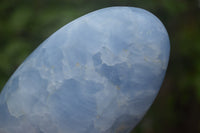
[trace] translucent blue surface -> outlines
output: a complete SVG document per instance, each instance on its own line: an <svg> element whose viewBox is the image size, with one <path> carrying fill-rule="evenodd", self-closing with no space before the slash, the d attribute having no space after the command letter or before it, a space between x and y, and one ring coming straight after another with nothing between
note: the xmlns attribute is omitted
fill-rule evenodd
<svg viewBox="0 0 200 133"><path fill-rule="evenodd" d="M61 28L41 44L24 62L11 77L4 88L0 96L0 132L3 133L129 133L141 119L152 103L158 92L164 78L168 62L170 48L168 34L162 23L152 14L142 9L130 7L110 7L93 12L77 19Z"/></svg>

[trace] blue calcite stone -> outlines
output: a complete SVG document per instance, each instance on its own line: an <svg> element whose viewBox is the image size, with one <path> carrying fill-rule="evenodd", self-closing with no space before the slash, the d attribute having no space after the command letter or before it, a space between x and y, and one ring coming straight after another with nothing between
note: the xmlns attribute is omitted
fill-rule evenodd
<svg viewBox="0 0 200 133"><path fill-rule="evenodd" d="M162 23L154 15L147 11L142 9L130 7L110 7L90 13L75 20L61 28L41 44L22 64L11 77L5 86L0 96L0 133L129 133L141 119L152 103L156 96L162 83L167 68L170 48L168 34Z"/></svg>

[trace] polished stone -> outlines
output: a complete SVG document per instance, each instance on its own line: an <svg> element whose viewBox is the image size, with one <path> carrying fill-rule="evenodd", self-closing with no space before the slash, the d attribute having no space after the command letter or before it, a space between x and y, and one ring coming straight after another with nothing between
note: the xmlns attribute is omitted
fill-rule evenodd
<svg viewBox="0 0 200 133"><path fill-rule="evenodd" d="M167 68L170 48L168 35L166 30L158 18L146 10L130 7L110 7L90 13L75 20L61 28L41 44L22 64L11 77L5 86L0 96L0 132L3 133L129 133L141 119L152 103L156 96L162 83Z"/></svg>

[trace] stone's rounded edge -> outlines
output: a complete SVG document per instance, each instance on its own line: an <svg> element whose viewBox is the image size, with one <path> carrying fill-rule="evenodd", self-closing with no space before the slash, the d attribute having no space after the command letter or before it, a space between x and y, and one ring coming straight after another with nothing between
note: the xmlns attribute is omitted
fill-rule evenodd
<svg viewBox="0 0 200 133"><path fill-rule="evenodd" d="M133 12L138 11L136 12L144 13L149 16L151 16L162 25L165 30L167 37L168 42L169 40L169 48L170 48L170 41L168 32L164 24L163 23L156 15L149 11L145 9L138 7L124 6L110 6L112 7L108 7L97 10L93 12L91 12L83 16L81 17L83 17L90 14L94 13L98 11L110 9L112 10L113 9L120 9L118 8L132 10ZM170 49L169 49L169 53L170 53Z"/></svg>
<svg viewBox="0 0 200 133"><path fill-rule="evenodd" d="M168 46L169 50L168 48L168 61L166 62L169 62L171 48L170 44L170 40L168 32L164 24L163 23L156 15L149 11L148 10L137 7L130 7L132 10L135 9L139 10L147 14L153 16L151 17L155 17L153 18L158 21L162 26L164 28L166 35L167 39L166 37L166 41L168 41L167 45L168 44L167 48Z"/></svg>
<svg viewBox="0 0 200 133"><path fill-rule="evenodd" d="M167 62L166 70L167 70L169 62L170 56L171 47L170 44L170 38L167 30L164 24L163 23L156 15L149 11L145 9L137 7L125 6L115 6L118 7L126 7L130 9L130 10L137 11L145 13L145 14L153 17L157 22L161 24L163 28L166 35L165 41L167 41L165 44L167 49L167 53L168 57L166 62ZM165 77L165 73L164 75L163 79ZM165 72L166 74L166 71ZM162 86L162 83L161 84Z"/></svg>
<svg viewBox="0 0 200 133"><path fill-rule="evenodd" d="M169 41L168 45L169 44L168 48L169 46L169 57L170 55L170 41L169 36L169 35L165 26L163 23L156 15L149 11L145 9L139 7L123 6L110 6L112 7L107 7L93 11L86 14L74 20L73 20L67 24L63 26L51 35L47 38L48 41L48 38L49 38L58 32L62 30L68 29L67 28L71 25L72 25L81 19L83 19L88 16L92 15L98 12L102 12L108 10L118 10L123 9L130 10L135 13L135 12L144 13L148 16L150 16L154 18L154 20L155 20L159 23L161 24L165 31L164 32L166 33L167 37L166 39Z"/></svg>
<svg viewBox="0 0 200 133"><path fill-rule="evenodd" d="M129 10L133 12L133 13L137 12L141 13L145 13L145 15L153 17L154 19L155 20L162 25L163 28L165 33L167 36L166 40L169 41L168 45L169 45L168 47L167 45L168 49L169 47L168 54L170 57L170 41L169 36L169 35L165 26L161 20L155 15L151 12L145 9L139 8L139 7L123 6L110 6L112 7L107 7L93 11L86 14L80 17L75 19L68 23L63 26L55 32L50 35L45 41L41 43L41 45L37 48L35 49L39 49L39 47L43 46L48 40L50 38L61 31L68 30L68 26L69 28L70 26L75 24L80 21L80 20L92 15L98 12L103 12L109 10L118 10L122 9L125 10Z"/></svg>

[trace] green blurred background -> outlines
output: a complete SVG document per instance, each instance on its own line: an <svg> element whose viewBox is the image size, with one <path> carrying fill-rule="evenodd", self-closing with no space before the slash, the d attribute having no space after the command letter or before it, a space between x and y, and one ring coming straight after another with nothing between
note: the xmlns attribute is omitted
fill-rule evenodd
<svg viewBox="0 0 200 133"><path fill-rule="evenodd" d="M151 108L145 116L144 118L133 131L132 133L200 133L200 0L121 0L0 0L0 91L8 79L16 69L22 62L37 46L58 29L69 22L85 14L98 9L110 6L133 6L143 8L149 10L161 19L169 33L171 44L171 55L168 69L165 80L157 98Z"/></svg>

